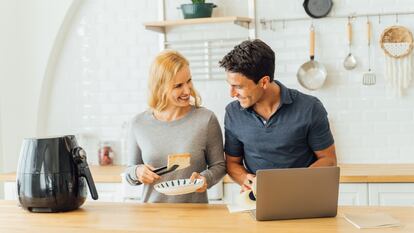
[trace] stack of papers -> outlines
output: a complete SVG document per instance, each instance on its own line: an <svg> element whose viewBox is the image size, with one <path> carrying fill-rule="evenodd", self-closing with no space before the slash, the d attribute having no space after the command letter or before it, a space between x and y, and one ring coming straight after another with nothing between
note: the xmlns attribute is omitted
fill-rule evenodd
<svg viewBox="0 0 414 233"><path fill-rule="evenodd" d="M399 220L395 219L391 216L387 214L383 213L372 213L368 214L344 214L345 219L358 228L362 229L365 228L375 228L392 227L401 226Z"/></svg>

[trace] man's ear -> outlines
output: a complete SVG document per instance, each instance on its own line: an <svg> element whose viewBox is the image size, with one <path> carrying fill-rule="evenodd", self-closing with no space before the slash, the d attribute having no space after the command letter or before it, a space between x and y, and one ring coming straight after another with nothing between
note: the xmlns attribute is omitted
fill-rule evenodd
<svg viewBox="0 0 414 233"><path fill-rule="evenodd" d="M270 77L268 76L263 76L260 80L261 86L266 89L269 85L270 83Z"/></svg>

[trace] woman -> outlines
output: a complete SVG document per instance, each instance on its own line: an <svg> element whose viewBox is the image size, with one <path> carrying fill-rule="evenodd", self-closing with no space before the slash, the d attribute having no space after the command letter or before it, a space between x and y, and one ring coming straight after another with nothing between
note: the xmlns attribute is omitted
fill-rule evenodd
<svg viewBox="0 0 414 233"><path fill-rule="evenodd" d="M132 119L128 147L128 155L129 165L126 171L127 180L132 184L140 183L144 184L143 194L142 198L143 202L183 202L204 203L208 202L206 190L218 182L225 174L225 168L222 135L218 121L213 112L200 106L200 98L193 86L188 62L179 52L167 50L158 54L151 67L149 81L149 105L150 109L136 116ZM173 196L168 196L157 192L153 187L155 183L182 178L203 179L204 185L193 193ZM160 176L151 171L155 168L167 165L168 154L191 153L191 158L189 167Z"/></svg>

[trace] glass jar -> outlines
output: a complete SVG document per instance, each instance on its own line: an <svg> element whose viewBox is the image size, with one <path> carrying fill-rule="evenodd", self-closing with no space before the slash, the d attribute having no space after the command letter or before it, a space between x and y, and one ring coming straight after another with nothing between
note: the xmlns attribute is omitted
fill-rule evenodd
<svg viewBox="0 0 414 233"><path fill-rule="evenodd" d="M106 141L104 141L100 143L98 153L99 165L104 166L113 164L114 153L110 143Z"/></svg>

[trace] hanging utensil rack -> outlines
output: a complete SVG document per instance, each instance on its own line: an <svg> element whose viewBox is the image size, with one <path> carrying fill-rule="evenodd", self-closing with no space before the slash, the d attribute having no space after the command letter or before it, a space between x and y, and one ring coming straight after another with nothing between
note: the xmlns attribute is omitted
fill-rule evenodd
<svg viewBox="0 0 414 233"><path fill-rule="evenodd" d="M381 23L381 17L386 16L395 16L398 23L398 17L402 15L413 15L414 11L407 11L405 12L391 12L377 13L373 13L361 14L353 13L346 15L337 15L329 16L319 19L315 19L307 17L297 17L287 18L269 19L263 18L259 20L260 25L261 25L263 30L266 30L268 28L273 31L275 30L275 26L273 24L281 22L283 26L283 28L285 28L287 22L298 21L307 21L322 20L337 19L344 18L348 19L349 18L353 19L361 17L378 17L378 22Z"/></svg>

